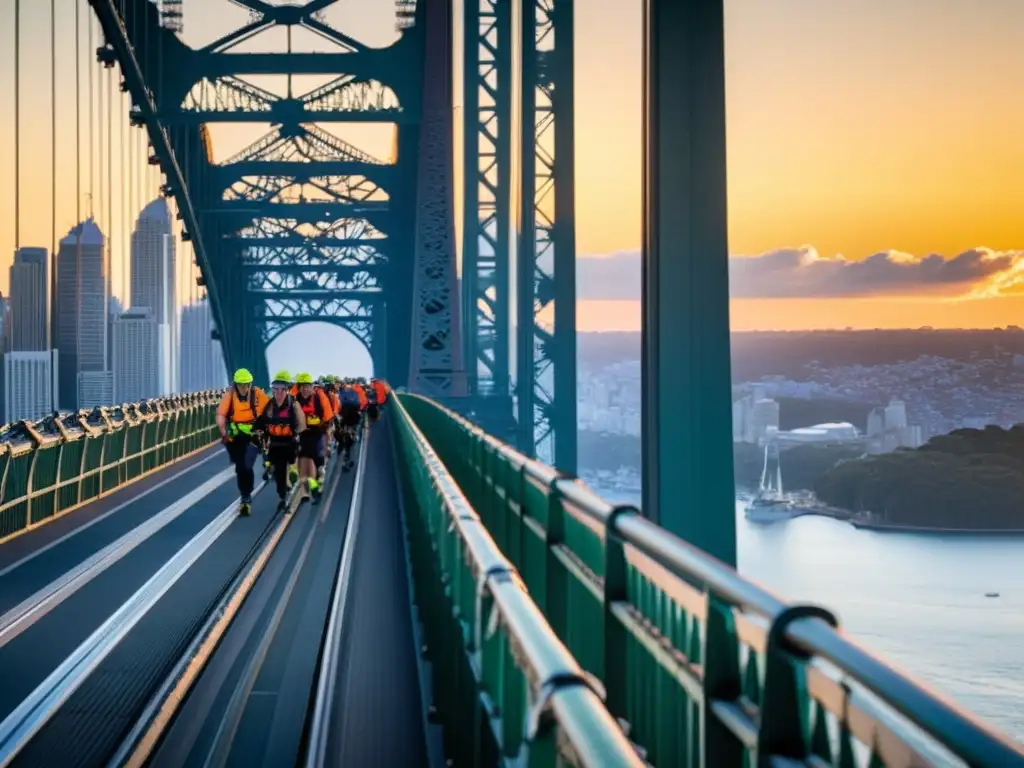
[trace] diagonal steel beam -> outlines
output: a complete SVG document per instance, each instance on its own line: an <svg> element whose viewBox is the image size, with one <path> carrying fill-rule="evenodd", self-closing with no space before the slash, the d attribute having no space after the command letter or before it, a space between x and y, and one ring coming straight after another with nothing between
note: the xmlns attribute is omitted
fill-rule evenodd
<svg viewBox="0 0 1024 768"><path fill-rule="evenodd" d="M220 53L232 48L265 30L273 26L273 22L265 18L250 23L197 50L203 53Z"/></svg>

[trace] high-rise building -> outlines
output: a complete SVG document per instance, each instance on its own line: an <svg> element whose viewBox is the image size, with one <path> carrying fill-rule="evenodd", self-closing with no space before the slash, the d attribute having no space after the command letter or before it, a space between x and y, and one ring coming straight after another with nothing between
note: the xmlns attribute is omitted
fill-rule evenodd
<svg viewBox="0 0 1024 768"><path fill-rule="evenodd" d="M149 308L133 308L119 315L113 323L113 346L114 402L121 403L136 402L157 396L159 392L157 357L157 325Z"/></svg>
<svg viewBox="0 0 1024 768"><path fill-rule="evenodd" d="M898 400L892 399L889 404L885 409L885 430L898 430L907 426L907 419L906 410L904 402Z"/></svg>
<svg viewBox="0 0 1024 768"><path fill-rule="evenodd" d="M149 308L158 327L158 363L160 394L170 394L178 390L179 380L178 368L179 346L177 307L175 242L172 232L170 211L164 198L157 198L149 203L138 216L132 238L131 308Z"/></svg>
<svg viewBox="0 0 1024 768"><path fill-rule="evenodd" d="M211 338L213 323L209 302L203 298L200 302L183 307L181 313L181 391L190 392L223 387L227 382L226 372L220 343Z"/></svg>
<svg viewBox="0 0 1024 768"><path fill-rule="evenodd" d="M886 413L884 408L876 407L871 410L868 417L867 434L872 437L878 436L885 432L886 427L885 422Z"/></svg>
<svg viewBox="0 0 1024 768"><path fill-rule="evenodd" d="M10 321L10 302L0 294L0 361L5 352L9 349ZM2 373L2 365L0 365L0 423L6 422L6 412L4 409L6 386L6 380Z"/></svg>
<svg viewBox="0 0 1024 768"><path fill-rule="evenodd" d="M15 351L4 354L4 409L5 421L9 423L24 420L36 420L48 414L52 408L53 398L52 389L55 378L53 369L57 364L56 353L45 351Z"/></svg>
<svg viewBox="0 0 1024 768"><path fill-rule="evenodd" d="M113 371L83 371L78 374L77 388L78 392L78 409L90 410L96 407L108 407L114 403L113 382Z"/></svg>
<svg viewBox="0 0 1024 768"><path fill-rule="evenodd" d="M108 350L107 354L111 369L113 372L114 349L113 326L114 323L124 310L124 307L118 297L111 295L108 300Z"/></svg>
<svg viewBox="0 0 1024 768"><path fill-rule="evenodd" d="M73 410L89 406L81 399L80 384L87 388L90 402L103 391L102 378L94 374L105 374L109 380L108 317L109 276L106 268L105 238L95 221L91 217L74 227L60 243L57 261L57 329L56 338L59 357L58 401L62 409ZM83 380L82 374L91 374Z"/></svg>
<svg viewBox="0 0 1024 768"><path fill-rule="evenodd" d="M45 248L23 247L16 250L10 272L10 326L8 337L10 351L42 351L48 349L47 328L47 268L48 254Z"/></svg>
<svg viewBox="0 0 1024 768"><path fill-rule="evenodd" d="M0 293L0 353L7 351L10 346L10 301Z"/></svg>

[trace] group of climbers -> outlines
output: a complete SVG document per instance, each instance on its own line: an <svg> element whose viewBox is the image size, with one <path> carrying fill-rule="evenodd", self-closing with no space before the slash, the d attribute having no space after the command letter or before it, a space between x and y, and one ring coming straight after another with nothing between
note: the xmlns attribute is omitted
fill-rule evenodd
<svg viewBox="0 0 1024 768"><path fill-rule="evenodd" d="M295 483L302 483L315 503L322 493L326 464L336 442L341 452L344 472L353 467L351 454L364 413L375 422L390 393L388 384L381 380L343 379L329 375L316 380L308 373L300 373L293 379L289 371L279 371L272 379L270 397L254 385L252 373L245 369L238 369L218 408L216 422L230 460L235 466L240 499L240 514L250 515L255 479L255 464L260 455L264 455L265 479L273 476L282 509L288 492Z"/></svg>

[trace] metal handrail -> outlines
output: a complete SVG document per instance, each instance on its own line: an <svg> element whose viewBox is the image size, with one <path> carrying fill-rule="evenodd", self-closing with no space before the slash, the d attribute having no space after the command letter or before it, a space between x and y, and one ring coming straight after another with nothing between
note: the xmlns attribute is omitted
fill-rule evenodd
<svg viewBox="0 0 1024 768"><path fill-rule="evenodd" d="M493 452L521 471L524 482L529 478L555 498L567 515L579 518L607 542L618 541L628 561L638 557L657 565L644 573L654 586L670 594L685 585L704 592L707 602L698 609L707 612L713 600L760 621L746 632L764 651L774 630L784 644L783 651L796 658L814 659L829 664L899 714L911 721L917 728L971 766L1024 766L1024 746L983 724L949 699L928 689L865 650L827 620L832 618L825 610L789 604L745 578L729 566L643 517L637 508L610 505L578 481L530 459L437 402L416 395L402 395L395 400L415 398L427 403L484 445L484 453ZM744 730L737 724L734 731Z"/></svg>
<svg viewBox="0 0 1024 768"><path fill-rule="evenodd" d="M24 522L0 534L0 540L32 528L44 521L32 522L33 501L42 497L57 495L63 489L77 485L79 492L70 505L62 506L55 501L54 513L43 519L50 520L79 506L83 502L104 496L113 489L108 479L114 471L116 476L113 486L120 486L129 480L137 480L165 464L159 457L170 451L172 458L183 458L194 450L178 455L177 447L191 442L207 433L210 439L198 448L205 448L214 441L213 423L183 423L188 432L171 436L158 427L154 440L147 441L147 432L153 424L162 424L192 418L197 411L214 407L222 396L222 391L210 390L103 408L66 413L55 412L35 421L24 420L0 426L0 514L27 504ZM66 456L65 447L87 439L96 440L123 431L123 446L111 446L117 457L109 460L106 442L102 446L97 467L87 468L86 449L81 450L77 470L65 479L61 479ZM8 476L15 460L29 462L28 474L16 482L24 483L23 491L5 501ZM39 482L36 471L37 460L41 453L49 450L57 450L56 467L52 481ZM129 430L132 426L142 430L137 450L129 450ZM80 489L90 479L98 479L96 492L85 499ZM139 471L134 473L125 466L139 464Z"/></svg>
<svg viewBox="0 0 1024 768"><path fill-rule="evenodd" d="M569 750L579 765L609 768L620 766L640 767L644 762L602 702L601 685L583 670L551 628L523 584L511 562L505 557L468 501L398 398L394 398L392 407L410 436L448 521L448 531L456 533L463 543L462 554L475 576L477 601L471 662L478 676L482 673L484 640L500 630L504 631L535 695L527 716L521 747L527 751L549 721L557 724Z"/></svg>

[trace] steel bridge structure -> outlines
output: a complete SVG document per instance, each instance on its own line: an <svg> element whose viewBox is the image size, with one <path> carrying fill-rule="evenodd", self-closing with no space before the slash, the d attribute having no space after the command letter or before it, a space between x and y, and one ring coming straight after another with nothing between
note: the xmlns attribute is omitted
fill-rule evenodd
<svg viewBox="0 0 1024 768"><path fill-rule="evenodd" d="M127 100L122 128L145 138L145 154L122 150L122 178L146 168L177 219L229 371L243 367L268 382L267 348L288 329L314 320L346 328L367 348L376 373L394 387L379 416L363 419L343 461L327 456L320 483L286 483L287 460L244 489L245 466L223 467L217 389L17 421L0 429L0 765L403 765L739 768L771 766L1024 766L1024 748L855 644L832 611L779 598L738 574L732 435L726 173L724 0L635 0L643 5L642 504L616 504L595 495L577 477L574 39L576 0L394 0L395 42L372 48L336 20L340 0L224 0L247 11L247 22L200 48L184 43L183 29L203 18L204 0L23 0L35 12L50 7L53 250L57 231L59 9L74 7L78 194L96 164L107 200L105 221L82 220L50 257L80 300L82 258L93 259L94 299L111 295L99 222L112 234L114 126L93 133L92 78L82 101L80 9L88 9L88 64L106 68L105 119L113 122L115 98ZM339 125L390 125L393 151L383 158L339 137ZM212 126L258 124L263 134L223 161L214 151ZM14 0L16 184L21 176L22 0ZM21 248L21 197L15 193L15 242L28 270L44 275L45 248ZM283 51L250 51L245 44L275 29L285 41ZM84 314L53 287L53 318ZM49 352L29 352L32 364L54 364L53 332ZM82 153L82 105L89 104L88 151ZM100 310L91 321L104 347L107 326ZM327 50L294 45L299 30ZM111 372L90 370L92 384Z"/></svg>

